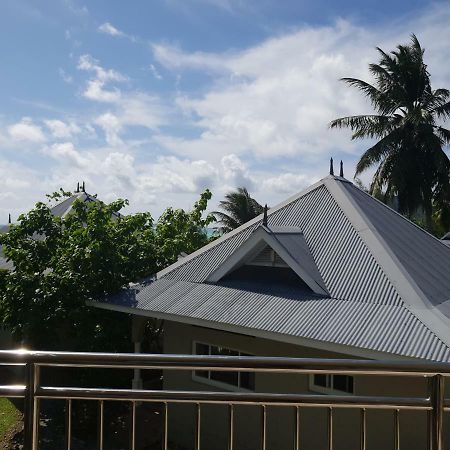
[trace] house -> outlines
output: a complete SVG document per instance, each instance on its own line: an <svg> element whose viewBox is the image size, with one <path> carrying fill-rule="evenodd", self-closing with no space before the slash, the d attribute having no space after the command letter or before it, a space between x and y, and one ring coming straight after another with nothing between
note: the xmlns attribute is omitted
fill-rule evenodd
<svg viewBox="0 0 450 450"><path fill-rule="evenodd" d="M78 200L82 202L98 202L99 200L94 196L86 192L84 181L81 186L78 182L77 190L71 195L51 208L51 212L54 216L61 217L67 216L71 211L75 200ZM0 349L9 349L14 347L18 344L14 340L9 330L0 325ZM14 270L14 264L4 254L2 246L0 243L0 270L6 270L10 271ZM0 234L8 232L10 224L6 225L0 226ZM36 235L34 239L43 239L42 235Z"/></svg>
<svg viewBox="0 0 450 450"><path fill-rule="evenodd" d="M54 216L59 217L64 217L70 213L74 204L75 200L79 200L82 202L98 202L97 197L90 194L85 191L85 186L84 181L81 186L78 182L77 190L69 196L51 208L51 212ZM14 268L13 263L6 258L2 249L2 245L0 243L0 270L11 270ZM0 226L0 234L7 232L9 230L10 224ZM37 237L38 239L41 237Z"/></svg>
<svg viewBox="0 0 450 450"><path fill-rule="evenodd" d="M136 317L164 319L164 352L176 354L205 354L377 359L384 360L418 359L450 362L450 249L445 244L358 188L342 176L329 175L312 186L244 225L158 273L154 282L134 286L105 301L95 302L95 306L131 314ZM168 389L197 390L236 390L264 392L309 392L369 395L426 395L426 380L389 377L375 383L369 376L319 375L287 376L276 374L172 371L164 375L164 387ZM426 448L426 412L408 412L401 416L401 449ZM392 412L370 412L368 427L368 449L393 448ZM278 409L269 415L268 449L292 448L289 429L292 425L289 414ZM310 431L302 448L323 448L326 431L325 412L309 408L302 419L303 429ZM335 439L335 449L358 448L358 416L352 416L350 411L341 411L337 419L339 434ZM258 414L248 406L237 421L240 429L237 449L257 448ZM192 448L193 413L190 409L181 407L172 416L170 426L180 444L187 448ZM212 409L205 419L210 425L203 425L205 448L219 448L219 438L224 432L224 412Z"/></svg>

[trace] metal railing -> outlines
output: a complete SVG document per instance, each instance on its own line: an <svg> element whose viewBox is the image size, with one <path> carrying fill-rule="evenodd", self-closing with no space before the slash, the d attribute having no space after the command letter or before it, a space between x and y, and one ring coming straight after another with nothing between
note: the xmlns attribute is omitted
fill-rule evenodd
<svg viewBox="0 0 450 450"><path fill-rule="evenodd" d="M234 450L235 405L255 405L261 408L261 449L266 450L267 432L267 407L275 405L293 407L295 415L293 449L300 450L300 408L321 407L327 409L327 449L333 450L333 413L336 408L360 409L360 449L365 450L367 445L366 410L385 409L394 411L394 450L400 450L400 435L399 414L401 410L427 411L428 416L427 441L429 450L443 450L443 411L450 411L450 400L444 397L445 380L450 374L450 364L426 362L354 360L344 359L311 359L264 357L241 357L84 353L11 351L0 351L0 365L20 365L25 367L26 377L24 385L0 385L0 397L24 398L24 430L25 450L38 450L39 402L43 399L62 399L66 401L66 449L71 450L72 422L72 400L91 400L99 402L100 413L98 449L103 450L104 444L103 401L127 401L131 403L131 430L130 449L136 450L136 403L141 402L161 403L163 407L163 449L168 450L168 405L174 403L189 403L195 405L195 450L201 450L201 407L207 404L228 405L228 449ZM39 380L42 367L63 367L137 369L190 370L308 374L330 374L423 377L428 378L428 394L423 397L339 395L297 394L245 392L231 392L89 388L43 386Z"/></svg>

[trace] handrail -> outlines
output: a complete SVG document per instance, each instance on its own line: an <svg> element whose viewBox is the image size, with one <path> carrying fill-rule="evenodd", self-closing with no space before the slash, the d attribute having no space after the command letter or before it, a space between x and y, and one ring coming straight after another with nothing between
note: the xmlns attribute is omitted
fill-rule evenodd
<svg viewBox="0 0 450 450"><path fill-rule="evenodd" d="M166 354L100 353L31 351L8 351L0 350L0 364L20 364L33 363L41 366L64 367L72 367L111 368L118 367L126 369L140 368L145 369L199 370L230 371L244 370L248 372L262 371L266 372L329 373L356 375L423 376L433 376L437 374L450 377L450 363L419 361L385 361L350 359L329 359L238 356L180 355Z"/></svg>
<svg viewBox="0 0 450 450"><path fill-rule="evenodd" d="M366 410L373 409L393 410L394 414L395 449L400 449L400 423L399 414L401 410L428 411L428 441L430 450L443 450L443 413L450 410L450 399L444 399L445 378L450 376L450 363L418 361L387 361L269 357L238 357L191 355L131 354L55 352L17 350L13 351L0 351L0 365L25 366L25 385L0 385L0 396L25 398L24 421L25 450L38 450L39 401L43 399L66 399L67 449L71 448L72 401L79 400L98 401L100 406L100 450L103 445L103 401L129 401L132 405L132 422L131 441L133 450L136 442L135 436L136 402L151 402L164 404L164 449L167 450L168 403L188 403L196 405L196 448L200 450L201 405L208 404L229 405L229 437L232 449L234 428L233 423L234 405L258 405L262 410L261 437L264 449L266 440L266 406L292 407L296 412L295 438L298 445L299 433L299 408L328 408L328 449L333 449L333 409L338 408L352 408L361 410L361 450L366 449ZM428 397L299 394L285 393L186 391L160 390L58 387L42 385L40 378L41 367L78 367L93 368L191 370L279 373L318 374L323 373L355 375L423 377L429 380Z"/></svg>

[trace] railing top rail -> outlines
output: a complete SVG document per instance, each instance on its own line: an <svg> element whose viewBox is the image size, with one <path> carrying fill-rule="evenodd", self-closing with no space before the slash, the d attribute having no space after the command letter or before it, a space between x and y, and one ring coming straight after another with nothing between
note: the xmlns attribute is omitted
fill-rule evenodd
<svg viewBox="0 0 450 450"><path fill-rule="evenodd" d="M0 355L0 364L21 364L32 363L45 366L87 367L98 368L112 367L125 368L161 368L185 370L202 369L226 371L244 370L249 371L298 372L364 374L404 375L413 376L431 376L438 374L450 376L450 363L414 360L410 361L386 361L355 359L327 359L272 357L242 357L190 355L115 353L58 352L17 350L7 351L1 350Z"/></svg>

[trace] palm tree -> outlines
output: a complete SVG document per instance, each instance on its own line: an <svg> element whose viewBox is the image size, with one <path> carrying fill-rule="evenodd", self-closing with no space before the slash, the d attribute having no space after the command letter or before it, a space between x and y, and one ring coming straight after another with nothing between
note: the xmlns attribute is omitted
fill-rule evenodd
<svg viewBox="0 0 450 450"><path fill-rule="evenodd" d="M225 196L224 200L220 201L219 206L223 211L217 211L213 212L217 220L222 226L218 229L222 233L226 233L240 226L257 216L263 212L263 207L254 199L250 195L245 187L239 187L234 191L228 192Z"/></svg>
<svg viewBox="0 0 450 450"><path fill-rule="evenodd" d="M353 78L342 78L344 82L358 89L369 98L377 114L352 116L339 118L331 122L330 128L350 128L353 133L351 139L374 138L378 141L363 153L356 167L355 177L375 165L377 167L368 192L383 192L386 199L397 195L400 212L410 217L420 209L424 211L427 229L431 230L433 202L448 201L450 192L449 185L450 162L442 147L450 144L450 131L442 126L442 122L450 117L450 91L446 89L432 90L429 73L423 59L424 51L415 35L412 35L410 44L398 46L396 50L388 54L378 47L380 58L379 64L370 64L369 69L375 80L374 84Z"/></svg>

